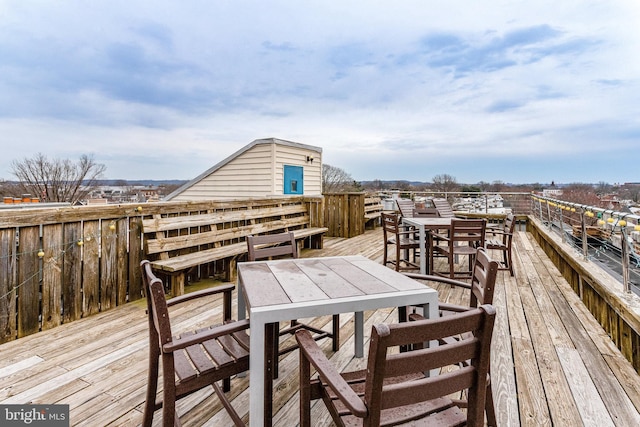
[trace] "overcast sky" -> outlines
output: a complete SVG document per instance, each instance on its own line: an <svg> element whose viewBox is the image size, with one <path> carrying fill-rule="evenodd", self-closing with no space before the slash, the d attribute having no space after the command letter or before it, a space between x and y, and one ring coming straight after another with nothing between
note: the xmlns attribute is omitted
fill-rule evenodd
<svg viewBox="0 0 640 427"><path fill-rule="evenodd" d="M0 179L12 179L11 162L42 153L50 157L76 160L83 154L93 155L95 161L106 165L107 179L191 179L256 139L274 137L322 147L324 162L344 169L357 181L377 179L430 181L438 174L450 174L462 183L503 181L513 183L640 182L640 2L636 0L498 0L396 1L103 0L0 0Z"/></svg>

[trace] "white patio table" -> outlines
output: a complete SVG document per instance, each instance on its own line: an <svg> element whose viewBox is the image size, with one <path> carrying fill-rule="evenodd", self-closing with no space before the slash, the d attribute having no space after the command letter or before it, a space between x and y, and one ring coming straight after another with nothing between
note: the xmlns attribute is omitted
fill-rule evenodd
<svg viewBox="0 0 640 427"><path fill-rule="evenodd" d="M271 425L272 413L273 380L271 369L265 369L266 358L274 356L274 349L265 342L265 326L281 321L350 312L361 313L356 318L355 331L362 331L363 311L390 307L421 306L427 317L437 317L438 297L435 290L362 256L306 258L238 263L238 318L245 318L247 307L251 323L250 336L250 426ZM356 348L364 346L362 333L356 333Z"/></svg>

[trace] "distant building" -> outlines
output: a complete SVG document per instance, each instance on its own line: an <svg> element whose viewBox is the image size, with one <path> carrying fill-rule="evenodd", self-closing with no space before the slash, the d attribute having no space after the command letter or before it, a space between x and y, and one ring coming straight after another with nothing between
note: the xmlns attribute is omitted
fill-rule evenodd
<svg viewBox="0 0 640 427"><path fill-rule="evenodd" d="M104 205L108 204L109 200L105 198L88 198L86 202L87 205Z"/></svg>
<svg viewBox="0 0 640 427"><path fill-rule="evenodd" d="M551 188L547 189L543 189L543 196L553 198L557 197L562 196L563 192L563 190L562 189L554 188Z"/></svg>
<svg viewBox="0 0 640 427"><path fill-rule="evenodd" d="M295 195L303 195L314 196L322 194L322 148L274 138L256 140L214 166L165 197L164 200L185 201Z"/></svg>

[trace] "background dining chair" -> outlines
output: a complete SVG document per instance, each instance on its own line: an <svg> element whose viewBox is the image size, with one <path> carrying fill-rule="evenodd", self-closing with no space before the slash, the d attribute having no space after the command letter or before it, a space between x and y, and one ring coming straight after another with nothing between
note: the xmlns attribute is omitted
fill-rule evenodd
<svg viewBox="0 0 640 427"><path fill-rule="evenodd" d="M293 258L298 258L298 250L293 231L283 233L264 235L252 235L247 237L248 261L253 261L286 257ZM338 313L332 316L333 323L331 332L326 331L308 324L301 323L294 319L290 321L289 327L280 330L278 325L273 325L276 329L272 331L274 342L274 349L278 349L278 356L288 353L298 348L295 344L280 349L279 336L293 335L295 331L301 328L308 330L314 333L314 339L317 340L328 338L332 338L332 351L339 351L339 337L340 319ZM273 367L272 365L274 379L278 377L278 357L275 357Z"/></svg>
<svg viewBox="0 0 640 427"><path fill-rule="evenodd" d="M162 426L180 425L175 409L176 401L192 393L211 385L236 426L244 426L243 422L223 392L230 390L230 377L249 370L249 337L246 332L249 327L249 320L232 321L231 316L232 291L236 288L232 283L183 295L169 300L165 299L164 284L153 273L148 260L143 260L141 265L144 288L146 297L149 328L149 369L143 419L143 427L152 426L154 412L162 407ZM198 298L223 293L223 323L176 336L172 334L169 307ZM156 399L158 385L160 358L162 362L163 391L161 400ZM217 383L223 381L222 390Z"/></svg>
<svg viewBox="0 0 640 427"><path fill-rule="evenodd" d="M502 251L502 262L499 269L502 270L508 270L513 277L514 273L512 257L512 244L516 221L513 213L508 213L504 221L502 229L493 228L487 229L487 234L491 237L485 240L485 247L490 250Z"/></svg>
<svg viewBox="0 0 640 427"><path fill-rule="evenodd" d="M413 422L431 426L454 425L483 426L491 341L496 310L489 304L451 316L396 324L373 325L366 369L354 372L339 373L306 331L297 331L296 335L300 348L300 427L311 427L310 411L311 400L322 399L337 426L358 425L367 426L396 425ZM469 332L474 338L449 343L445 341L437 346L399 353L393 348L421 342L427 342ZM451 394L464 391L468 394L466 400L452 399ZM424 373L436 369L441 369L442 374L426 377ZM319 379L310 380L312 365L318 373ZM459 405L466 407L466 411L459 411ZM469 364L459 367L469 359Z"/></svg>
<svg viewBox="0 0 640 427"><path fill-rule="evenodd" d="M415 273L403 273L407 276L420 281L443 283L469 290L469 301L468 305L463 305L451 304L443 302L439 302L439 312L441 316L446 316L470 310L482 305L489 304L493 304L493 300L495 288L497 273L499 266L498 261L491 259L488 252L485 248L479 248L475 259L471 283L462 282L448 278L430 275L426 275ZM485 403L485 408L488 426L496 426L497 423L489 369L489 376L487 384L487 395ZM420 313L411 313L412 309L407 307L409 321L423 320L424 318ZM449 337L445 340L451 341L455 337ZM413 348L420 348L423 347L419 344ZM471 337L460 336L461 340L462 339Z"/></svg>
<svg viewBox="0 0 640 427"><path fill-rule="evenodd" d="M398 198L396 200L396 204L400 213L402 217L410 218L414 217L415 211L415 204L413 200L408 199L404 199Z"/></svg>
<svg viewBox="0 0 640 427"><path fill-rule="evenodd" d="M472 269L474 258L479 247L485 246L486 219L459 219L455 218L451 220L451 225L446 235L439 232L432 233L432 237L433 245L431 249L432 256L430 258L430 271L438 275L448 276L452 279L459 277L470 278L472 274ZM434 268L434 258L439 255L447 258L448 267L448 271L436 271ZM468 270L464 271L457 270L455 260L460 256L467 256L469 265Z"/></svg>
<svg viewBox="0 0 640 427"><path fill-rule="evenodd" d="M420 248L419 241L414 238L416 231L409 229L404 229L400 222L400 215L397 213L392 213L382 212L381 216L382 218L384 246L383 257L383 265L394 264L396 272L402 269L410 269L419 268L415 261L415 251ZM388 255L388 246L395 246L395 259L390 259ZM404 252L408 253L408 257L412 256L413 261L403 258ZM401 266L402 262L406 265Z"/></svg>
<svg viewBox="0 0 640 427"><path fill-rule="evenodd" d="M420 217L437 217L438 213L437 208L432 206L426 207L421 206L423 205L418 206L413 200L407 199L396 199L397 206L400 213L403 218Z"/></svg>
<svg viewBox="0 0 640 427"><path fill-rule="evenodd" d="M478 248L473 266L471 279L470 283L464 282L446 277L408 272L404 272L403 274L416 280L443 283L469 290L469 304L464 306L451 304L444 302L439 302L439 312L443 315L464 311L478 306L484 304L493 304L493 299L497 274L499 267L499 262L491 258L486 248Z"/></svg>

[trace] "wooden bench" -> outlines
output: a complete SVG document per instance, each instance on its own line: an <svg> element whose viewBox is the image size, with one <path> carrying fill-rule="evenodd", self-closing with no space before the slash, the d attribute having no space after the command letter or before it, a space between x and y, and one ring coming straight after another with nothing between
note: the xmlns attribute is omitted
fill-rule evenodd
<svg viewBox="0 0 640 427"><path fill-rule="evenodd" d="M383 204L380 197L372 197L366 196L364 204L364 213L365 227L370 224L373 227L380 224L381 213L383 210Z"/></svg>
<svg viewBox="0 0 640 427"><path fill-rule="evenodd" d="M235 210L227 210L211 213L199 213L183 216L166 216L156 215L142 221L145 251L151 262L152 268L171 277L171 291L174 296L184 294L185 277L193 268L221 260L226 281L235 278L235 269L238 258L247 253L246 237L250 235L269 234L293 230L297 241L302 247L321 249L323 245L323 235L328 231L326 227L310 227L310 216L305 203L272 203L261 206L249 206Z"/></svg>

